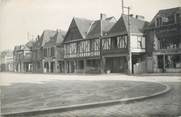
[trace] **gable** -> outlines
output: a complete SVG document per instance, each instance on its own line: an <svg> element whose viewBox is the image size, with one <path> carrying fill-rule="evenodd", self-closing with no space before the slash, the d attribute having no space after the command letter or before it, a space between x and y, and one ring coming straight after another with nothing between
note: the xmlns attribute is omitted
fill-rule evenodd
<svg viewBox="0 0 181 117"><path fill-rule="evenodd" d="M73 40L82 39L83 38L78 28L74 19L73 19L69 27L67 34L66 34L64 42L70 41Z"/></svg>
<svg viewBox="0 0 181 117"><path fill-rule="evenodd" d="M101 21L100 20L96 20L98 21L95 21L92 25L90 30L87 36L87 38L98 38L100 36L101 30ZM112 22L114 21L110 18L110 20L108 19L102 21L102 28L103 35L107 33L113 26L115 23L116 22Z"/></svg>
<svg viewBox="0 0 181 117"><path fill-rule="evenodd" d="M121 17L114 25L108 33L108 35L117 35L126 34L127 32L127 31L123 18Z"/></svg>

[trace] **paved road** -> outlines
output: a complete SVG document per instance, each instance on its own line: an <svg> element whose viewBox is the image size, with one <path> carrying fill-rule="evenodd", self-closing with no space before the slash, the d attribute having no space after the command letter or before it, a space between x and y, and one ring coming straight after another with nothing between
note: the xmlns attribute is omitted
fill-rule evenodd
<svg viewBox="0 0 181 117"><path fill-rule="evenodd" d="M89 80L93 81L98 80L106 80L114 81L112 80L129 81L143 81L160 82L165 83L172 87L172 91L169 93L162 96L161 96L147 100L142 101L128 104L124 104L106 107L102 107L89 109L72 111L68 112L60 113L49 114L36 116L34 117L101 117L121 117L119 116L127 117L131 116L144 117L154 117L177 116L181 115L181 83L181 77L177 75L178 76L160 76L156 75L152 76L131 76L115 74L111 75L58 75L47 75L35 74L31 75L27 74L11 74L3 73L1 74L0 75L1 80L0 78L1 85L6 86L11 85L17 83L43 83L46 81L69 80Z"/></svg>
<svg viewBox="0 0 181 117"><path fill-rule="evenodd" d="M167 84L171 86L173 88L171 92L162 96L138 102L128 104L124 104L106 107L95 108L91 109L79 110L61 113L50 114L35 116L38 117L179 117L181 114L181 90L180 83L174 83L176 82L170 83L167 82Z"/></svg>

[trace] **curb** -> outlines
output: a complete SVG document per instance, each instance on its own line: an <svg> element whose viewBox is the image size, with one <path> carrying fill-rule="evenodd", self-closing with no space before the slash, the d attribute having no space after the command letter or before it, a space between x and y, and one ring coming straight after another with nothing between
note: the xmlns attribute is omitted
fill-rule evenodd
<svg viewBox="0 0 181 117"><path fill-rule="evenodd" d="M68 106L57 107L51 108L42 109L30 111L21 112L11 113L2 114L2 117L13 117L28 116L44 114L53 113L59 113L69 111L85 109L92 108L107 106L115 105L120 104L130 103L132 102L141 101L143 100L152 98L158 96L168 93L171 89L168 85L160 83L158 83L166 87L163 91L158 92L147 96L143 96L128 98L121 99L108 101L96 102L92 103L80 104Z"/></svg>

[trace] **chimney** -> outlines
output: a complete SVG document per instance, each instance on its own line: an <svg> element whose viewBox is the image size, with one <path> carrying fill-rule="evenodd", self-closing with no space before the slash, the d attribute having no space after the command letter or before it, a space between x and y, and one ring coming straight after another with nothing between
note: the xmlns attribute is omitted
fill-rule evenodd
<svg viewBox="0 0 181 117"><path fill-rule="evenodd" d="M100 16L100 37L104 36L103 35L103 28L102 30L103 26L103 20L107 19L106 18L106 14L101 13Z"/></svg>
<svg viewBox="0 0 181 117"><path fill-rule="evenodd" d="M144 20L144 16L138 15L136 15L136 19L143 20Z"/></svg>
<svg viewBox="0 0 181 117"><path fill-rule="evenodd" d="M100 16L100 20L105 20L106 18L106 14L101 13Z"/></svg>

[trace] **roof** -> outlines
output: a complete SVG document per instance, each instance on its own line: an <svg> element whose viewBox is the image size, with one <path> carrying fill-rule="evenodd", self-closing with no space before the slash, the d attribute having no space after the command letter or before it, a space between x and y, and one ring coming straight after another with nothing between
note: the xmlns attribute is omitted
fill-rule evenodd
<svg viewBox="0 0 181 117"><path fill-rule="evenodd" d="M181 7L174 7L176 8L164 9L161 10L157 13L160 15L170 14L181 13Z"/></svg>
<svg viewBox="0 0 181 117"><path fill-rule="evenodd" d="M96 20L91 26L86 38L95 38L100 36L101 30L101 21L100 20ZM102 27L103 35L109 31L113 26L116 22L115 18L113 17L108 17L110 18L106 18L105 20L102 20Z"/></svg>
<svg viewBox="0 0 181 117"><path fill-rule="evenodd" d="M181 15L181 7L174 7L176 8L165 9L159 10L159 12L155 15L150 24L149 27L154 27L155 26L155 22L154 24L155 21L155 18L158 16L166 16L173 15L177 13L180 13Z"/></svg>
<svg viewBox="0 0 181 117"><path fill-rule="evenodd" d="M27 46L28 48L32 48L34 43L36 42L34 41L32 41L32 40L28 42L24 45Z"/></svg>
<svg viewBox="0 0 181 117"><path fill-rule="evenodd" d="M91 25L93 21L87 19L74 17L75 18L73 18L78 28L80 33L81 33L82 37L85 38L87 34L87 32L89 29L89 28Z"/></svg>
<svg viewBox="0 0 181 117"><path fill-rule="evenodd" d="M52 38L55 36L56 32L57 31L51 30L46 30L41 34L43 35L39 38L43 39L40 41L42 41L41 46L44 46L46 42L47 42Z"/></svg>
<svg viewBox="0 0 181 117"><path fill-rule="evenodd" d="M128 32L128 15L124 15L124 13L120 18L115 24L112 28L108 33L108 35L118 35L127 34ZM130 24L130 33L143 33L143 30L149 23L143 20L142 20L129 16Z"/></svg>
<svg viewBox="0 0 181 117"><path fill-rule="evenodd" d="M55 35L48 41L45 43L44 47L55 46L53 45L61 44L63 42L66 32L61 30L57 30Z"/></svg>

